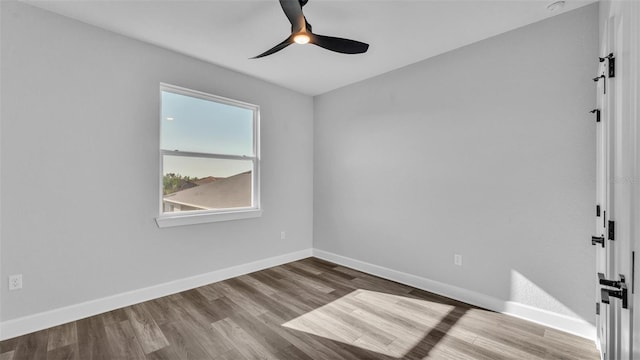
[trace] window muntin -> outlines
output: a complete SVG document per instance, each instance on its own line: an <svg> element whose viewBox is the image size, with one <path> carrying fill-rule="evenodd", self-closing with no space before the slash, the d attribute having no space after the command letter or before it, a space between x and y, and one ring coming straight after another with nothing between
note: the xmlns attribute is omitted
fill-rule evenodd
<svg viewBox="0 0 640 360"><path fill-rule="evenodd" d="M215 214L248 210L259 210L259 163L258 150L259 110L257 106L170 85L161 84L160 151L160 218L192 215Z"/></svg>

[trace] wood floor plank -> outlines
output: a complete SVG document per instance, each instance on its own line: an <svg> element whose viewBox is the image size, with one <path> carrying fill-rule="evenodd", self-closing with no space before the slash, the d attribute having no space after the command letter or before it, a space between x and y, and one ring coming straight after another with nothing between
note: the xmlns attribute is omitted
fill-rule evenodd
<svg viewBox="0 0 640 360"><path fill-rule="evenodd" d="M312 291L316 291L324 293L330 293L336 289L333 287L327 286L318 281L314 279L309 277L305 277L289 269L284 266L272 268L273 271L279 274L290 281L301 287L308 288Z"/></svg>
<svg viewBox="0 0 640 360"><path fill-rule="evenodd" d="M138 304L126 308L125 310L129 321L134 332L145 354L153 352L169 345L168 341L147 309L145 304Z"/></svg>
<svg viewBox="0 0 640 360"><path fill-rule="evenodd" d="M360 359L383 360L397 360L397 358L380 353L373 350L364 348L359 346L355 346L351 344L348 344L339 342L334 344L341 350L340 355L344 357L349 356L352 358ZM326 341L325 339L320 341Z"/></svg>
<svg viewBox="0 0 640 360"><path fill-rule="evenodd" d="M227 298L248 312L255 316L265 313L267 310L261 305L257 303L252 299L241 292L234 288L226 282L220 282L215 284L215 289L221 293Z"/></svg>
<svg viewBox="0 0 640 360"><path fill-rule="evenodd" d="M283 360L315 360L306 354L294 346L290 345L276 353L276 358Z"/></svg>
<svg viewBox="0 0 640 360"><path fill-rule="evenodd" d="M599 356L593 342L517 318L487 310L315 258L306 259L267 269L142 303L0 342L0 360L252 360L256 359L303 360L426 360L598 360Z"/></svg>
<svg viewBox="0 0 640 360"><path fill-rule="evenodd" d="M212 324L212 328L222 337L232 344L238 352L248 359L278 360L273 352L272 353L231 319L227 318Z"/></svg>
<svg viewBox="0 0 640 360"><path fill-rule="evenodd" d="M209 358L214 358L234 348L226 340L216 335L211 328L211 317L205 316L195 304L186 300L188 297L174 298L168 301L172 303L175 311L181 315L174 320L170 325L172 335L175 339L179 339L181 343L188 343L197 348L195 354L199 357L205 356ZM223 297L218 299L211 303L206 303L205 306L219 309L230 315L234 312ZM180 346L175 350L190 358L195 356L188 352L188 347ZM184 340L181 336L185 336L188 335L188 339ZM220 318L220 316L214 316L215 319ZM174 334L177 330L181 334ZM202 350L207 355L202 355ZM174 341L169 340L172 345Z"/></svg>
<svg viewBox="0 0 640 360"><path fill-rule="evenodd" d="M25 359L32 360L46 360L47 354L48 332L46 329L45 331L37 332L22 336L20 341L19 341L13 356L14 360L21 360Z"/></svg>
<svg viewBox="0 0 640 360"><path fill-rule="evenodd" d="M270 313L266 313L259 316L260 320L283 338L290 342L294 346L306 354L314 359L323 360L343 359L350 360L358 360L352 356L347 356L341 353L340 346L333 342L328 341L323 344L321 337L317 337L301 331L292 330L282 326L286 321Z"/></svg>
<svg viewBox="0 0 640 360"><path fill-rule="evenodd" d="M107 312L102 314L102 317L104 325L107 326L114 324L118 324L123 321L128 320L127 314L126 314L125 310L121 308L122 309L118 309Z"/></svg>
<svg viewBox="0 0 640 360"><path fill-rule="evenodd" d="M58 347L52 350L48 351L47 356L47 360L81 360L79 357L79 351L78 344L74 342L74 344Z"/></svg>
<svg viewBox="0 0 640 360"><path fill-rule="evenodd" d="M212 301L217 299L223 296L211 286L207 285L194 289L202 294L208 301Z"/></svg>
<svg viewBox="0 0 640 360"><path fill-rule="evenodd" d="M298 315L311 311L316 307L304 301L300 296L299 288L291 288L290 284L284 282L276 279L265 272L261 272L252 274L253 277L277 290L278 291L270 296L275 300L284 305L294 313Z"/></svg>
<svg viewBox="0 0 640 360"><path fill-rule="evenodd" d="M129 320L125 320L118 323L111 324L106 326L105 330L111 349L112 356L116 359L121 359L142 360L146 359L145 355L141 346L137 339L131 324Z"/></svg>
<svg viewBox="0 0 640 360"><path fill-rule="evenodd" d="M316 283L321 284L332 290L328 292L334 294L338 292L345 294L350 293L358 288L352 283L350 281L337 276L333 275L333 273L323 273L317 274L314 272L306 270L306 269L293 266L294 262L293 264L287 264L288 266L286 269L303 277L304 278L313 279Z"/></svg>
<svg viewBox="0 0 640 360"><path fill-rule="evenodd" d="M297 268L305 271L312 274L316 275L320 275L324 273L326 269L321 269L317 267L312 266L304 262L300 261L296 262L294 262L287 264L295 268Z"/></svg>
<svg viewBox="0 0 640 360"><path fill-rule="evenodd" d="M591 341L554 329L550 328L546 328L539 326L543 328L543 336L545 340L555 342L559 345L566 346L575 349L583 349L591 345Z"/></svg>
<svg viewBox="0 0 640 360"><path fill-rule="evenodd" d="M247 284L259 292L268 295L272 295L278 292L278 290L272 287L268 284L260 281L254 277L250 274L242 276L236 278L240 281Z"/></svg>
<svg viewBox="0 0 640 360"><path fill-rule="evenodd" d="M49 333L47 350L50 351L59 347L70 345L77 343L77 332L75 323L69 323L58 326L49 329Z"/></svg>
<svg viewBox="0 0 640 360"><path fill-rule="evenodd" d="M221 354L214 359L216 360L249 360L241 354L238 350L233 349Z"/></svg>
<svg viewBox="0 0 640 360"><path fill-rule="evenodd" d="M420 350L411 353L404 356L408 360L421 360L425 359L452 360L495 360L491 354L487 354L479 351L471 344L461 340L454 338L445 337L432 346L426 353Z"/></svg>
<svg viewBox="0 0 640 360"><path fill-rule="evenodd" d="M246 313L238 313L228 319L240 327L249 335L272 354L276 354L288 347L292 345L277 333L260 321L256 321Z"/></svg>
<svg viewBox="0 0 640 360"><path fill-rule="evenodd" d="M367 321L372 319L357 316L354 311L358 309L343 306L342 302L337 302L325 306L323 310L330 318L337 319L348 327L350 331L355 331L370 342L374 342L382 347L386 347L397 339L395 335L385 329L377 322Z"/></svg>
<svg viewBox="0 0 640 360"><path fill-rule="evenodd" d="M110 349L107 340L104 325L104 321L102 315L98 315L76 321L79 355L80 359L85 360L106 360L110 359Z"/></svg>
<svg viewBox="0 0 640 360"><path fill-rule="evenodd" d="M274 313L283 318L292 317L296 316L302 312L292 308L282 301L274 298L275 293L264 293L252 287L248 284L238 279L234 282L229 283L236 288L239 292L257 301L267 310Z"/></svg>
<svg viewBox="0 0 640 360"><path fill-rule="evenodd" d="M170 321L171 321L170 315L172 314L173 304L169 301L168 297L163 297L161 298L152 300L145 303L145 306L150 315L153 317L157 325L159 326Z"/></svg>
<svg viewBox="0 0 640 360"><path fill-rule="evenodd" d="M554 329L546 329L540 345L546 349L546 355L545 359L558 359L577 360L587 358L590 356L590 351L588 351L591 347L589 341Z"/></svg>
<svg viewBox="0 0 640 360"><path fill-rule="evenodd" d="M200 324L202 328L208 329L211 323L230 316L234 311L223 303L219 298L211 302L207 301L205 297L200 293L195 291L188 291L180 294L182 298L178 301L174 301L174 308L180 308L183 312L180 318L184 318L187 315Z"/></svg>
<svg viewBox="0 0 640 360"><path fill-rule="evenodd" d="M363 277L358 277L350 281L355 286L360 289L364 289L374 291L378 291L396 294L408 295L412 289L404 285L393 282L384 281L384 280L376 278L372 276L365 276Z"/></svg>
<svg viewBox="0 0 640 360"><path fill-rule="evenodd" d="M0 354L3 354L11 351L15 351L17 347L19 340L21 340L21 337L16 337L2 341L0 341Z"/></svg>
<svg viewBox="0 0 640 360"><path fill-rule="evenodd" d="M300 302L313 309L320 307L336 299L336 295L315 289L312 287L308 287L300 286L300 281L293 281L289 279L284 279L280 280L288 290L284 291L287 296Z"/></svg>
<svg viewBox="0 0 640 360"><path fill-rule="evenodd" d="M533 355L529 353L518 347L510 346L501 342L490 339L480 334L473 343L474 347L485 349L499 355L505 359L519 359L528 360L539 359L542 357ZM541 356L545 356L542 353Z"/></svg>
<svg viewBox="0 0 640 360"><path fill-rule="evenodd" d="M332 271L336 271L336 267L340 266L338 265L315 257L311 257L309 258L304 259L297 261L297 262L317 268L323 271L323 272Z"/></svg>
<svg viewBox="0 0 640 360"><path fill-rule="evenodd" d="M161 359L166 358L178 360L212 360L213 358L196 339L194 335L194 330L179 322L171 322L161 325L161 328L166 337L170 342L172 346L163 348L147 354L147 359Z"/></svg>
<svg viewBox="0 0 640 360"><path fill-rule="evenodd" d="M187 358L179 355L176 351L174 344L145 355L147 360L181 360ZM164 334L169 339L170 339L170 335ZM160 325L161 329L165 324Z"/></svg>

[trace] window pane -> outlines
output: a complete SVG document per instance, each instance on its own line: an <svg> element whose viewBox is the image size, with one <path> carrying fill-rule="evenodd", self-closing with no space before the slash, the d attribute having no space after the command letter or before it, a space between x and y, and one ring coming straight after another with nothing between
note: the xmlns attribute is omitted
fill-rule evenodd
<svg viewBox="0 0 640 360"><path fill-rule="evenodd" d="M252 207L252 176L253 162L249 160L233 160L189 157L165 155L163 159L163 212L167 212L237 208Z"/></svg>
<svg viewBox="0 0 640 360"><path fill-rule="evenodd" d="M253 156L253 110L183 95L162 90L161 139L161 148L165 150L177 150L191 152Z"/></svg>

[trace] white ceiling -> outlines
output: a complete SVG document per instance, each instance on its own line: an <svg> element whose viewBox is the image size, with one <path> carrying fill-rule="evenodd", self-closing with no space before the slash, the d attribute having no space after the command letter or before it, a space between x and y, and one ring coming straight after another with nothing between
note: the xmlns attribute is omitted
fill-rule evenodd
<svg viewBox="0 0 640 360"><path fill-rule="evenodd" d="M131 0L127 1L83 0L64 1L56 0L23 0L28 3L78 20L216 64L310 95L316 95L405 66L468 44L592 3L597 0L567 0L564 8L552 13L546 7L555 0L310 0L303 10L315 33L359 40L370 44L369 52L358 55L347 55L331 52L312 45L292 45L276 54L260 59L248 59L283 41L290 33L290 25L277 0L157 0L153 1Z"/></svg>

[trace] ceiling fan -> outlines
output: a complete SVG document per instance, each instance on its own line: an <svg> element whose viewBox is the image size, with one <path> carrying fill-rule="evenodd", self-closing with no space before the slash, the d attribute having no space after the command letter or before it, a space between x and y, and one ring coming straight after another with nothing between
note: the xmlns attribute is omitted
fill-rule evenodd
<svg viewBox="0 0 640 360"><path fill-rule="evenodd" d="M254 59L270 55L275 53L294 43L303 44L310 43L332 51L347 54L357 54L366 52L369 46L368 44L353 40L335 37L319 35L312 32L312 27L307 21L301 9L309 0L279 0L282 8L292 26L290 36L279 44L259 55L252 58Z"/></svg>

